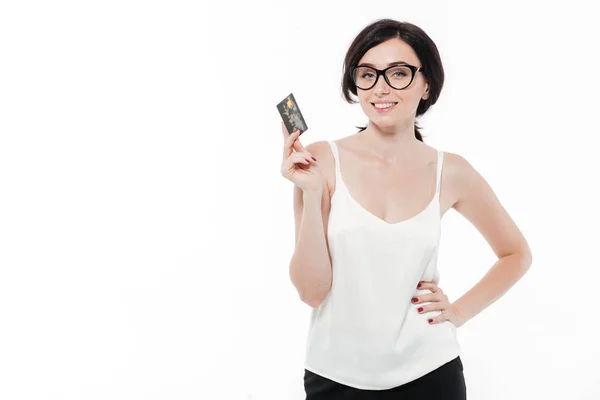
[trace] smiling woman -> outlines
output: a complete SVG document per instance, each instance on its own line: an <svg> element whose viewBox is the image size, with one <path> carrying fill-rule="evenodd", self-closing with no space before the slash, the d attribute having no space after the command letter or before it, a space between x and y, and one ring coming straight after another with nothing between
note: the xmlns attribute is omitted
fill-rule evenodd
<svg viewBox="0 0 600 400"><path fill-rule="evenodd" d="M306 346L304 385L307 400L334 399L387 399L406 398L460 400L466 399L466 387L456 330L495 300L522 276L531 262L531 254L525 240L481 175L461 156L426 145L414 120L425 112L438 100L444 81L444 73L437 47L422 29L410 23L383 18L365 27L352 42L345 57L342 87L346 101L356 104L355 95L370 123L351 136L302 146L297 132L290 134L284 130L283 175L294 183L295 250L290 263L290 277L302 300L313 308ZM449 208L455 208L482 232L500 259L479 284L453 304L439 285L440 275L437 266L441 234L441 218Z"/></svg>

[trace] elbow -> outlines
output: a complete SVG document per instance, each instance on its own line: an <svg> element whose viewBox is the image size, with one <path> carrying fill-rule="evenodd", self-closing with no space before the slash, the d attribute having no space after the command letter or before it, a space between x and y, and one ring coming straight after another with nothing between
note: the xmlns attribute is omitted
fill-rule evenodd
<svg viewBox="0 0 600 400"><path fill-rule="evenodd" d="M527 242L526 241L522 252L523 253L524 261L525 264L528 269L531 265L533 260L532 252L531 248Z"/></svg>
<svg viewBox="0 0 600 400"><path fill-rule="evenodd" d="M301 294L300 297L301 301L302 301L307 304L313 308L319 307L325 300L328 296L330 292L329 289L325 294L320 293L306 294Z"/></svg>
<svg viewBox="0 0 600 400"><path fill-rule="evenodd" d="M528 248L527 250L523 252L522 260L524 268L527 269L529 269L532 263L532 254L530 250Z"/></svg>
<svg viewBox="0 0 600 400"><path fill-rule="evenodd" d="M527 257L527 268L529 268L532 264L532 255L530 252Z"/></svg>
<svg viewBox="0 0 600 400"><path fill-rule="evenodd" d="M529 269L532 263L532 253L528 246L525 246L517 250L511 252L500 257L505 257L507 256L514 260L515 265L522 269L527 270Z"/></svg>
<svg viewBox="0 0 600 400"><path fill-rule="evenodd" d="M527 251L522 251L520 252L511 254L514 258L516 260L515 263L516 266L523 271L526 272L530 269L532 262L532 257L531 252Z"/></svg>
<svg viewBox="0 0 600 400"><path fill-rule="evenodd" d="M300 297L302 301L310 306L310 307L315 308L319 307L322 303L324 301L324 297L323 299L315 297Z"/></svg>
<svg viewBox="0 0 600 400"><path fill-rule="evenodd" d="M323 277L319 277L319 279L311 279L305 275L299 274L297 269L294 269L291 265L290 270L290 279L298 294L301 301L307 304L313 308L319 307L324 300L329 296L332 284L332 278L331 273Z"/></svg>

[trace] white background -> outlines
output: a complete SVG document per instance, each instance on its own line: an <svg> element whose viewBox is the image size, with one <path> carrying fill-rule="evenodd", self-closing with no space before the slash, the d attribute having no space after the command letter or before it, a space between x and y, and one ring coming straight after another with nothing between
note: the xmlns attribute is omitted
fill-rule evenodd
<svg viewBox="0 0 600 400"><path fill-rule="evenodd" d="M367 121L359 106L343 102L340 90L343 56L354 37L368 22L387 17L420 25L438 45L447 77L440 99L420 120L426 144L462 155L484 176L529 242L534 260L530 271L507 294L458 330L469 399L600 399L598 324L598 174L598 76L597 39L600 30L590 2L301 1L205 2L201 1L4 2L0 6L0 399L216 399L238 400L303 399L303 359L310 307L300 301L287 273L294 242L292 200L293 184L280 175L282 137L276 104L293 91L309 127L302 144L348 136ZM440 259L441 286L453 301L473 286L496 261L493 252L476 229L452 209L443 218Z"/></svg>

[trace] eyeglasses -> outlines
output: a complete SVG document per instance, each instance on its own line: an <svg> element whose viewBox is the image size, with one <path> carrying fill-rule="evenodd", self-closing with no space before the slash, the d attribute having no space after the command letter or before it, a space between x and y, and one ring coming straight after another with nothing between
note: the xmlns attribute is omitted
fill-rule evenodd
<svg viewBox="0 0 600 400"><path fill-rule="evenodd" d="M416 73L420 71L423 72L423 68L407 64L400 64L391 66L383 70L379 70L371 67L363 66L356 66L352 68L351 76L353 82L359 89L366 90L370 89L376 85L380 75L383 75L385 80L389 86L397 90L401 90L409 86L412 82Z"/></svg>

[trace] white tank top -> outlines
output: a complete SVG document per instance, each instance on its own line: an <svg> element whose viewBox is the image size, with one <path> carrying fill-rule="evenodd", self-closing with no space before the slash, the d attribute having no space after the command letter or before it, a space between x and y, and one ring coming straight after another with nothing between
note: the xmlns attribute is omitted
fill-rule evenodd
<svg viewBox="0 0 600 400"><path fill-rule="evenodd" d="M312 309L306 347L304 368L329 379L355 388L375 390L389 389L412 381L432 371L460 355L460 346L457 340L456 327L449 321L430 325L427 319L440 315L440 310L418 314L417 308L429 303L412 304L412 296L432 293L428 290L415 288L419 281L434 281L439 284L437 265L441 224L439 199L443 153L438 151L435 195L426 207L415 216L397 223L389 223L369 212L352 197L344 183L340 171L338 147L334 141L329 141L335 161L336 183L331 203L327 235L332 264L332 287L326 299L317 307Z"/></svg>

